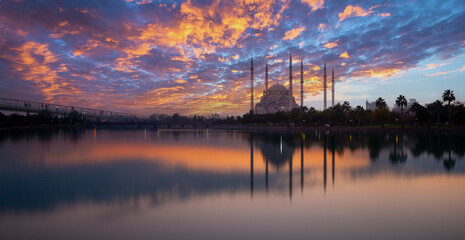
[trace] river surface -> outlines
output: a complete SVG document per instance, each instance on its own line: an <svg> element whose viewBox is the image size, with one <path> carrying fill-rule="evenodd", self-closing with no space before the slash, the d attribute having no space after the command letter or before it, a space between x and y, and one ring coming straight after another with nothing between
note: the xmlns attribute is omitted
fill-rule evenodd
<svg viewBox="0 0 465 240"><path fill-rule="evenodd" d="M55 130L0 132L0 239L465 239L465 133L335 133L314 131L294 133L267 133L240 131L201 130Z"/></svg>

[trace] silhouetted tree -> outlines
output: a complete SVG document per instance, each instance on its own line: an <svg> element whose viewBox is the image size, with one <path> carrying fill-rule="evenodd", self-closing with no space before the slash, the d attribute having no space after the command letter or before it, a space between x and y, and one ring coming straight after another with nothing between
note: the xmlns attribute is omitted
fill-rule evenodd
<svg viewBox="0 0 465 240"><path fill-rule="evenodd" d="M455 101L455 97L453 91L450 90L450 89L446 89L448 90L445 90L442 96L443 101L446 102L447 100L448 104L448 108L449 122L451 122L451 105L450 107L451 102Z"/></svg>
<svg viewBox="0 0 465 240"><path fill-rule="evenodd" d="M358 105L354 110L354 112L358 120L358 126L362 125L361 124L361 118L363 113L364 115L364 110L362 106Z"/></svg>
<svg viewBox="0 0 465 240"><path fill-rule="evenodd" d="M428 119L428 113L427 109L423 106L416 102L414 103L413 103L409 110L415 114L415 121L421 125L423 125Z"/></svg>
<svg viewBox="0 0 465 240"><path fill-rule="evenodd" d="M386 100L381 97L380 97L376 100L375 105L376 103L376 107L383 106L387 107L387 105L385 101Z"/></svg>
<svg viewBox="0 0 465 240"><path fill-rule="evenodd" d="M389 119L390 115L390 113L388 107L385 105L381 105L375 109L372 114L373 119L378 122L381 123L382 128L384 128L384 126L385 122Z"/></svg>
<svg viewBox="0 0 465 240"><path fill-rule="evenodd" d="M440 114L443 107L442 102L440 100L436 100L436 101L432 103L427 105L427 108L430 113L430 115L435 116L433 115L437 114L437 122L439 125L440 121Z"/></svg>
<svg viewBox="0 0 465 240"><path fill-rule="evenodd" d="M400 95L399 95L396 100L396 105L401 108L401 124L403 129L403 120L404 116L403 115L404 111L404 107L407 106L407 101L405 97L406 96Z"/></svg>

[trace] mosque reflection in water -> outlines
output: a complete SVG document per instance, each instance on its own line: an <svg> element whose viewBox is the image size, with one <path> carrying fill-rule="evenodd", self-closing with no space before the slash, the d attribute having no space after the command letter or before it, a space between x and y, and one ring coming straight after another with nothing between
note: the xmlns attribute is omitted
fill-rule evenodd
<svg viewBox="0 0 465 240"><path fill-rule="evenodd" d="M465 135L461 133L339 133L317 131L288 133L284 132L242 132L205 130L165 131L141 130L136 131L102 130L76 130L48 131L33 132L9 132L0 134L0 211L47 209L60 204L90 200L99 202L114 199L128 199L148 195L156 202L169 196L184 200L195 194L210 194L223 191L237 192L250 188L251 196L258 191L268 192L272 189L283 194L287 190L291 199L297 183L302 193L310 181L311 187L321 186L324 194L329 183L334 189L338 163L342 165L344 177L341 181L361 176L373 177L388 170L401 175L454 174L464 174L463 162L465 147ZM249 160L244 159L245 147L249 149ZM246 161L250 161L250 167L245 166ZM286 176L288 184L282 184Z"/></svg>
<svg viewBox="0 0 465 240"><path fill-rule="evenodd" d="M420 132L337 133L326 131L290 132L261 132L206 130L123 130L90 129L86 130L56 130L0 132L0 239L79 239L132 239L135 235L150 239L237 239L288 238L291 231L298 239L342 239L417 239L462 239L465 233L461 225L465 220L465 166L464 162L465 136L462 132L445 133Z"/></svg>
<svg viewBox="0 0 465 240"><path fill-rule="evenodd" d="M301 190L303 193L304 185L304 155L305 133L300 133L297 138L295 135L285 135L277 133L262 134L250 133L250 161L251 165L250 170L250 184L251 192L253 195L254 185L254 147L259 149L265 162L265 186L267 193L269 189L269 173L270 165L274 167L279 172L280 167L282 168L284 164L288 164L289 176L289 196L292 197L293 185L293 158L299 144L300 148L300 182ZM328 148L327 137L324 133L323 138L323 180L324 188L326 191L327 179L327 154ZM332 179L332 183L334 186L335 172L335 147L334 136L331 136L332 141L329 145L331 151L332 161L331 165L332 169L331 173Z"/></svg>
<svg viewBox="0 0 465 240"><path fill-rule="evenodd" d="M277 133L250 133L250 184L251 194L253 194L254 188L254 148L260 150L265 164L265 187L267 192L269 188L269 173L270 165L274 167L279 172L280 168L287 164L289 171L289 196L292 197L293 185L293 159L295 151L300 150L300 180L301 192L304 188L304 168L305 164L304 149L316 144L321 147L323 154L322 162L323 166L322 180L324 191L326 191L328 179L328 161L331 161L331 182L334 187L336 165L335 158L336 150L340 155L346 150L353 151L360 149L368 149L371 162L377 161L380 156L381 151L388 149L389 153L388 158L391 165L398 165L406 163L408 156L404 149L406 147L410 149L412 157L419 157L423 154L431 155L438 161L443 163L443 168L448 172L453 170L456 163L457 159L463 159L465 151L465 135L461 134L442 134L420 133L410 134L400 133L356 134L352 133L342 134L336 134L328 132L315 132L313 133L285 134ZM441 171L439 168L434 171Z"/></svg>

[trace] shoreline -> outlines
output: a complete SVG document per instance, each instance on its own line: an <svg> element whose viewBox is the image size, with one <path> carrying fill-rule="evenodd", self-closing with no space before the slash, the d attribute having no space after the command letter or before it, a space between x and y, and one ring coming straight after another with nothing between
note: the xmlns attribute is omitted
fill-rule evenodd
<svg viewBox="0 0 465 240"><path fill-rule="evenodd" d="M454 132L458 133L461 132L465 133L465 127L413 127L409 126L403 128L395 126L390 126L382 128L379 126L362 126L358 127L340 126L333 126L329 127L319 126L272 126L250 125L212 125L196 127L188 126L184 127L178 126L174 126L169 128L165 127L158 127L156 128L152 125L146 125L138 126L137 124L133 125L115 125L111 126L99 125L80 124L76 125L49 126L47 125L39 126L5 127L0 127L0 131L32 130L46 130L69 129L90 129L94 128L101 129L114 129L118 128L129 129L138 129L147 128L152 129L175 130L203 129L220 130L232 130L257 131L291 132L314 131L345 132L359 132L363 133L378 132Z"/></svg>
<svg viewBox="0 0 465 240"><path fill-rule="evenodd" d="M461 132L465 133L465 127L403 127L405 128L397 127L386 127L382 128L378 126L375 127L371 126L370 127L366 126L357 127L337 126L330 127L318 126L237 126L233 125L221 126L217 125L215 126L211 126L212 129L225 130L237 130L260 131L285 131L290 132L313 131L319 131L342 132L364 132L368 133L373 132Z"/></svg>

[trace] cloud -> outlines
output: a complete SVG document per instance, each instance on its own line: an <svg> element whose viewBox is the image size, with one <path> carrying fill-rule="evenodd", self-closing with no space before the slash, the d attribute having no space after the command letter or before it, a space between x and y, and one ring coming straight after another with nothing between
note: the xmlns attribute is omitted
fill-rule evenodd
<svg viewBox="0 0 465 240"><path fill-rule="evenodd" d="M330 49L335 47L338 46L337 42L329 42L323 45L323 46Z"/></svg>
<svg viewBox="0 0 465 240"><path fill-rule="evenodd" d="M439 71L441 72L437 72L432 74L424 74L427 76L436 76L443 75L455 72L457 71Z"/></svg>
<svg viewBox="0 0 465 240"><path fill-rule="evenodd" d="M352 5L348 5L344 10L344 11L338 14L339 20L339 22L341 22L346 19L353 17L368 16L372 13L372 11L368 11L357 5L353 6Z"/></svg>
<svg viewBox="0 0 465 240"><path fill-rule="evenodd" d="M310 7L312 12L316 11L316 10L324 8L324 0L302 0L302 2L306 4Z"/></svg>
<svg viewBox="0 0 465 240"><path fill-rule="evenodd" d="M461 71L465 71L465 65L464 65L458 70Z"/></svg>
<svg viewBox="0 0 465 240"><path fill-rule="evenodd" d="M283 36L282 40L291 40L299 36L302 32L306 30L306 28L304 27L298 27L300 28L295 28L290 30L286 32L284 38Z"/></svg>
<svg viewBox="0 0 465 240"><path fill-rule="evenodd" d="M176 83L181 84L187 83L187 81L182 79L177 79L179 80L175 80Z"/></svg>
<svg viewBox="0 0 465 240"><path fill-rule="evenodd" d="M346 50L344 53L340 54L340 56L338 57L343 58L349 58L349 55Z"/></svg>
<svg viewBox="0 0 465 240"><path fill-rule="evenodd" d="M384 79L399 75L405 71L419 71L436 68L446 63L457 64L464 51L465 32L462 31L465 13L448 9L453 2L446 0L442 2L443 8L436 8L430 3L412 3L401 6L393 3L371 6L371 1L361 1L354 5L346 6L334 1L311 1L295 4L291 1L264 0L260 1L187 1L165 4L136 0L131 2L109 1L104 8L95 2L68 1L65 5L46 0L39 3L32 1L17 2L8 0L0 5L0 93L5 96L21 96L30 99L148 114L155 113L205 114L220 113L237 115L248 111L250 95L250 56L254 54L256 102L264 88L264 67L267 60L271 82L287 82L287 62L289 50L298 58L304 57L306 63L305 86L308 96L320 94L321 88L322 62L327 59L329 66L336 66L339 79L363 79L373 85L380 84ZM372 16L355 21L340 22L354 16ZM419 65L430 59L437 59L436 65Z"/></svg>

